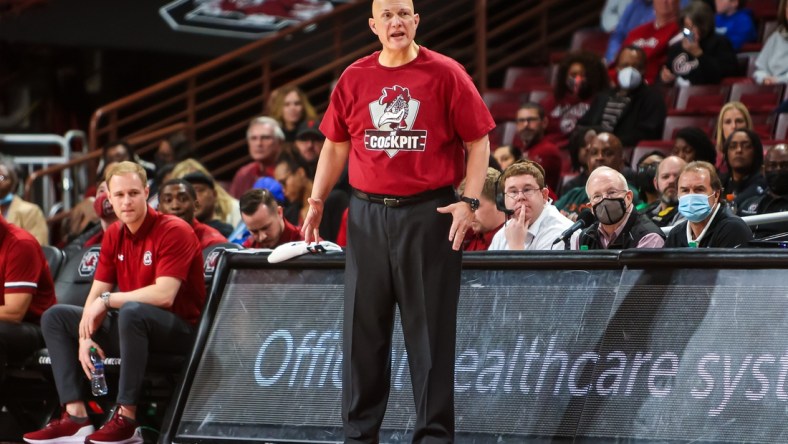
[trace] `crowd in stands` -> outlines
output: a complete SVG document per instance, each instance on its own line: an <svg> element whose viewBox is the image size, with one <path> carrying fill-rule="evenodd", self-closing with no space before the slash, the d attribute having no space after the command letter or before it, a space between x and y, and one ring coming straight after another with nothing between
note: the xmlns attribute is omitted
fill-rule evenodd
<svg viewBox="0 0 788 444"><path fill-rule="evenodd" d="M748 226L740 217L788 210L788 136L763 128L786 116L786 105L778 101L754 111L741 100L728 101L729 88L689 111L690 116L704 116L717 124L668 127L668 118L686 116L677 106L675 90L701 85L785 85L788 81L788 0L780 0L773 34L759 37L757 19L742 0L608 0L602 19L603 29L611 32L607 54L571 51L555 66L556 77L544 99L525 101L514 114L497 123L501 129L512 123L515 131L508 141L495 132L487 175L474 222L464 244L465 251L747 246L749 240L788 232L788 221ZM319 156L324 140L318 115L302 91L292 86L272 93L267 114L251 119L245 134L250 162L239 169L229 184L218 181L194 158L183 134L163 139L151 162L141 159L127 142L112 142L103 148L97 184L73 211L66 238L51 240L61 247L78 249L102 244L103 271L90 291L84 310L53 309L37 327L43 312L55 303L48 266L35 244L46 245L51 241L42 209L19 198L17 167L7 159L0 161L0 257L5 294L0 310L0 359L56 343L61 351L52 356L60 398L68 408L47 432L36 432L27 438L44 444L57 433L91 435L91 440L132 439L139 380L124 380L118 403L124 406L109 420L113 430L88 427L84 406L73 388L81 370L90 369L87 345L117 350L118 345L166 331L173 339L160 345L166 349L190 334L204 296L201 273L195 271L203 249L230 241L248 248L271 248L302 239L300 228L305 218ZM351 190L345 172L326 201L319 233L323 239L343 245ZM761 38L762 46L750 78L739 77L737 52ZM166 271L136 275L123 259L133 253ZM133 340L123 336L124 325L139 326L141 319L156 320ZM135 348L133 372L141 372L148 353ZM25 328L9 342L8 325L21 323ZM579 219L585 227L569 236L564 232ZM169 237L168 241L137 251L142 243ZM104 319L109 309L122 307L120 318ZM103 329L105 336L95 344L88 333ZM154 300L141 297L140 288L153 289ZM156 310L139 307L151 303Z"/></svg>

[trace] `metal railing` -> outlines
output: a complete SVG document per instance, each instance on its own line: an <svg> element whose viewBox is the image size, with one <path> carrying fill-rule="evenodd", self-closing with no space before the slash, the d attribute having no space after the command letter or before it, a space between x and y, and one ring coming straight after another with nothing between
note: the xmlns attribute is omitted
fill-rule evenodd
<svg viewBox="0 0 788 444"><path fill-rule="evenodd" d="M20 166L25 168L30 178L38 171L47 169L51 165L60 165L72 162L74 154L71 148L78 142L81 152L85 153L87 149L86 136L84 132L76 130L70 130L65 135L49 134L0 134L0 145L10 145L28 148L57 146L61 151L56 154L46 153L39 155L27 154L24 149L17 155L9 156ZM49 214L54 209L70 210L72 206L78 199L74 178L78 178L84 183L86 177L83 170L68 168L58 170L60 177L58 181L55 175L48 175L43 178L39 198L35 199ZM26 186L24 196L25 200L33 200L32 189ZM4 153L8 154L9 150L7 148ZM55 204L60 202L61 207Z"/></svg>
<svg viewBox="0 0 788 444"><path fill-rule="evenodd" d="M271 92L281 86L298 85L320 112L327 106L330 87L345 67L358 58L379 48L380 44L368 28L369 2L360 1L336 7L333 12L285 30L272 37L260 40L98 109L90 121L90 147L96 149L111 140L139 135L179 121L187 123L186 135L198 158L217 176L226 178L249 160L245 148L244 129L251 118L264 112ZM547 63L549 46L567 38L577 29L597 24L603 0L552 0L548 1L526 0L513 2L509 0L419 0L418 5L422 17L417 42L453 57L467 67L481 91L486 90L489 76L501 74L508 66L535 62Z"/></svg>

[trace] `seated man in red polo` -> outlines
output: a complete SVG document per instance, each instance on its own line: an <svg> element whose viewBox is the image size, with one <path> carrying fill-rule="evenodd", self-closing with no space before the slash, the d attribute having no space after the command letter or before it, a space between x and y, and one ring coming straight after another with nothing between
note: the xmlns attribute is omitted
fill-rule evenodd
<svg viewBox="0 0 788 444"><path fill-rule="evenodd" d="M195 214L199 206L193 186L187 181L183 179L171 179L163 184L159 193L159 211L163 214L173 215L182 219L191 225L200 243L202 250L209 246L228 242L226 238L214 228L200 222L195 218Z"/></svg>
<svg viewBox="0 0 788 444"><path fill-rule="evenodd" d="M263 248L272 249L280 245L290 242L303 240L299 229L286 220L283 215L283 210L269 191L265 189L250 189L242 195L239 202L241 217L251 235L246 240L242 245L246 248Z"/></svg>
<svg viewBox="0 0 788 444"><path fill-rule="evenodd" d="M39 325L40 316L46 309L55 304L54 286L47 261L36 238L26 231L7 222L0 213L0 281L3 285L3 292L0 296L0 374L8 358L22 357L44 347L44 342Z"/></svg>
<svg viewBox="0 0 788 444"><path fill-rule="evenodd" d="M205 287L202 268L203 262L200 246L192 228L180 218L160 214L147 205L148 192L146 171L138 164L125 160L105 173L111 202L119 221L108 227L103 239L95 279L83 307L60 304L53 306L43 314L41 321L42 331L51 359L51 365L60 401L65 407L61 417L52 420L45 429L23 435L26 442L39 444L67 442L139 444L143 442L135 417L144 374L150 353L184 354L188 352L194 329L205 301ZM89 353L94 346L100 356L121 356L119 384L114 415L96 432L87 417L82 387L93 368Z"/></svg>

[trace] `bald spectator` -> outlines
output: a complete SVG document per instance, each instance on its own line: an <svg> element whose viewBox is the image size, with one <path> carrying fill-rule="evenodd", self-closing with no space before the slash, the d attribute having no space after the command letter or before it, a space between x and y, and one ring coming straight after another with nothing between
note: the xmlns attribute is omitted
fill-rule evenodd
<svg viewBox="0 0 788 444"><path fill-rule="evenodd" d="M512 215L503 228L496 233L490 246L489 250L546 250L563 248L563 244L553 244L554 240L573 223L564 216L551 204L544 181L544 170L535 162L524 160L515 163L506 169L499 180L499 186L502 190L505 207Z"/></svg>
<svg viewBox="0 0 788 444"><path fill-rule="evenodd" d="M483 251L488 250L495 234L502 228L506 218L504 213L499 210L496 206L495 196L496 190L496 183L501 175L499 171L492 167L488 167L486 176L481 195L479 198L480 202L479 206L474 213L474 218L469 231L466 235L463 244L463 251ZM462 195L465 188L465 181L463 181L458 189L458 193Z"/></svg>
<svg viewBox="0 0 788 444"><path fill-rule="evenodd" d="M679 211L687 219L672 228L665 243L666 248L688 247L693 246L703 248L711 247L718 248L733 248L747 243L752 237L752 232L743 220L729 211L726 205L720 204L720 196L722 192L722 184L717 174L715 167L707 162L698 161L690 163L684 167L678 181Z"/></svg>
<svg viewBox="0 0 788 444"><path fill-rule="evenodd" d="M646 84L644 80L646 61L646 56L642 49L631 46L623 49L618 56L614 76L617 80L616 87L611 90L599 93L592 103L590 109L577 123L581 126L600 126L606 131L611 132L617 136L625 147L634 147L642 140L661 139L667 109L663 98L658 91Z"/></svg>
<svg viewBox="0 0 788 444"><path fill-rule="evenodd" d="M589 201L597 221L582 231L577 241L579 246L585 246L589 249L662 248L665 238L660 228L655 225L649 218L641 214L635 209L633 193L624 177L619 171L603 166L592 171L586 185L586 192L590 197Z"/></svg>
<svg viewBox="0 0 788 444"><path fill-rule="evenodd" d="M620 172L624 170L623 153L621 142L614 134L603 132L593 138L587 154L587 169L590 173L602 166L608 167ZM570 190L561 197L555 205L564 214L571 219L574 220L581 211L586 208L590 208L586 192L585 183ZM633 196L635 202L639 202L639 196L635 190L632 190Z"/></svg>
<svg viewBox="0 0 788 444"><path fill-rule="evenodd" d="M266 116L254 118L249 125L246 133L248 149L252 162L240 168L234 176L229 192L233 197L238 198L245 192L251 189L258 178L265 176L273 177L277 160L282 150L282 144L285 139L284 133L276 120Z"/></svg>
<svg viewBox="0 0 788 444"><path fill-rule="evenodd" d="M200 246L203 250L209 246L228 242L226 237L214 228L200 222L196 219L195 214L199 206L195 190L189 182L183 179L171 179L163 184L159 196L159 209L162 214L171 215L181 218L191 226L200 242Z"/></svg>
<svg viewBox="0 0 788 444"><path fill-rule="evenodd" d="M518 133L513 146L521 150L522 158L536 162L544 168L546 185L555 192L557 192L561 177L561 156L557 145L545 138L545 131L549 123L544 108L538 104L531 101L522 105L517 113L516 122Z"/></svg>
<svg viewBox="0 0 788 444"><path fill-rule="evenodd" d="M681 157L675 156L668 156L660 162L657 170L657 174L654 180L654 184L659 194L659 200L652 205L646 208L644 212L657 226L662 227L674 225L683 219L678 210L678 192L677 185L679 176L686 163Z"/></svg>
<svg viewBox="0 0 788 444"><path fill-rule="evenodd" d="M0 160L0 211L7 222L25 230L34 236L40 245L49 245L49 232L45 217L41 208L34 204L26 201L15 194L19 184L19 182L15 164L7 159Z"/></svg>
<svg viewBox="0 0 788 444"><path fill-rule="evenodd" d="M779 144L767 149L763 166L763 171L768 188L765 194L753 197L745 201L740 208L740 215L745 216L788 211L788 144ZM756 238L760 238L776 234L788 232L788 222L776 222L767 224L761 224L754 226L753 231Z"/></svg>
<svg viewBox="0 0 788 444"><path fill-rule="evenodd" d="M303 240L299 229L294 226L284 218L282 208L268 190L262 189L252 189L242 195L240 201L241 217L251 235L242 245L246 248L267 248L272 249L279 245L295 241Z"/></svg>

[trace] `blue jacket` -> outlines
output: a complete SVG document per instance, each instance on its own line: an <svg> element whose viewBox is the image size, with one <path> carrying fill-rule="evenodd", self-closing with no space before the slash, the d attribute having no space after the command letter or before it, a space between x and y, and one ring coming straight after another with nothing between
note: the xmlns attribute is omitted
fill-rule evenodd
<svg viewBox="0 0 788 444"><path fill-rule="evenodd" d="M718 34L726 36L730 41L733 47L734 51L739 51L742 45L749 42L755 42L758 36L750 9L742 9L729 16L720 14L716 14L715 20L716 30Z"/></svg>

